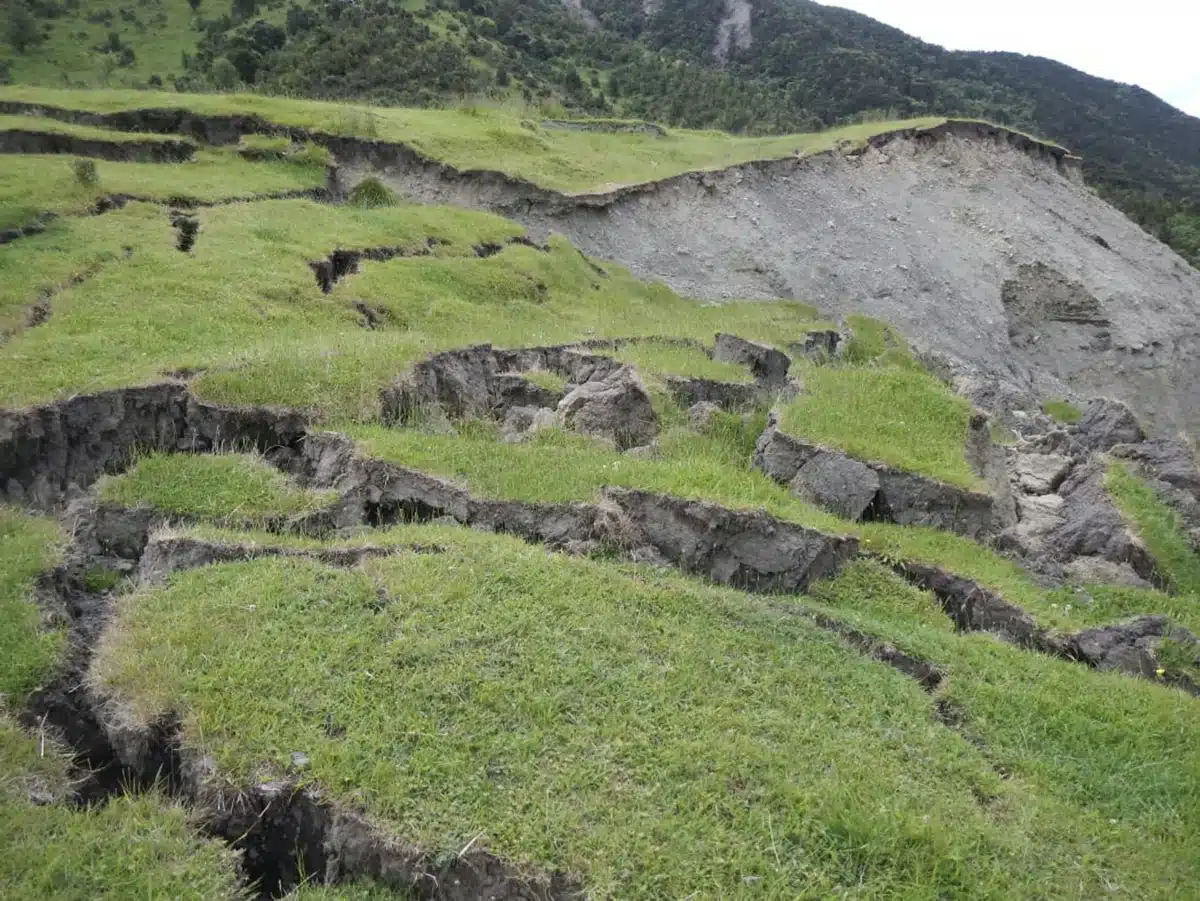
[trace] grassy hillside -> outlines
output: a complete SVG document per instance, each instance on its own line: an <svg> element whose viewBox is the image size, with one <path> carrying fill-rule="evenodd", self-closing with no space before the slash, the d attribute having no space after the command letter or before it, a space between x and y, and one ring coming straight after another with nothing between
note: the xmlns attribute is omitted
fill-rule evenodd
<svg viewBox="0 0 1200 901"><path fill-rule="evenodd" d="M8 13L9 80L54 87L173 87L183 91L251 87L273 94L430 106L459 103L464 96L523 107L527 118L560 117L565 112L648 119L676 125L757 133L809 131L867 119L954 115L981 118L1049 136L1084 156L1089 178L1130 215L1194 263L1200 259L1200 121L1173 108L1145 90L1093 77L1050 60L1007 53L947 52L859 14L805 0L752 0L749 41L716 59L718 25L726 14L724 0L584 0L581 16L559 0L415 0L345 4L244 0L150 0L122 7L95 0L13 0Z"/></svg>
<svg viewBox="0 0 1200 901"><path fill-rule="evenodd" d="M1173 898L1200 879L1200 704L1167 679L1190 665L1182 644L1150 679L1100 670L955 627L936 597L898 576L906 564L930 563L1001 594L1054 636L1148 612L1200 633L1200 599L1180 527L1127 471L1113 469L1109 484L1171 574L1171 593L1111 586L1050 588L986 546L938 529L839 519L749 466L770 406L790 433L943 482L981 487L965 456L969 405L919 366L893 328L856 317L852 345L836 360L794 362L804 393L757 386L748 365L714 360L707 350L721 331L783 351L832 324L803 301L702 303L581 253L560 237L538 247L501 216L386 198L378 205L276 195L322 186L323 160L311 147L251 162L233 146L199 147L192 163L96 162L94 182L82 183L74 156L0 154L1 226L39 225L0 248L0 408L17 410L117 388L181 379L201 402L300 410L317 430L342 431L377 474L394 465L446 480L481 503L595 504L621 528L603 489L629 488L773 515L775 531L797 526L858 538L865 555L801 594L758 594L710 583L607 542L563 551L441 521L389 525L382 513L344 530L330 524L352 503L378 503L379 484L317 488L276 468L304 447L245 449L219 436L210 454L164 453L140 446L86 490L106 510L157 511L149 542L182 567L189 547L219 547L225 561L140 580L130 557L140 520L62 519L0 505L0 893L6 898L243 897L230 851L209 835L218 789L245 800L271 784L364 817L393 853L446 880L484 852L524 880L562 874L591 898ZM458 167L486 167L574 191L862 140L875 128L762 140L674 130L665 137L528 128L508 113L348 107L247 95L100 93L7 87L0 98L106 111L170 105L256 114L281 124L404 142ZM632 338L670 339L592 348L634 368L662 428L656 441L629 454L556 423L517 441L495 420L428 415L385 424L382 394L432 353L486 343L505 348ZM72 700L121 728L122 751L165 728L203 784L177 779L85 809L70 806L67 780L81 775L45 744L30 694L50 681L73 652ZM321 866L282 881L299 899L399 899L408 885L324 884ZM735 412L688 411L673 392L675 378L712 379L755 394ZM286 829L306 814L263 814L231 838L269 833L261 853L278 863L306 843ZM313 268L343 250L388 250L361 260L325 293ZM64 634L70 613L91 610L98 633ZM569 388L565 374L538 369L529 378L550 393ZM180 251L181 217L197 223L192 247ZM92 520L113 543L99 551L86 540ZM62 128L21 116L23 128ZM58 582L37 575L61 563Z"/></svg>

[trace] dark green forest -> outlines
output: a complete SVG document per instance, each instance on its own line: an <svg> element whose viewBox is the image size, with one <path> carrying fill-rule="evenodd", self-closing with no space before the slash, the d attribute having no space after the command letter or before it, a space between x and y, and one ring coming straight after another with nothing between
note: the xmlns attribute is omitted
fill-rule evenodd
<svg viewBox="0 0 1200 901"><path fill-rule="evenodd" d="M950 52L855 13L802 0L754 0L751 44L717 60L713 50L725 0L661 0L656 7L641 0L586 0L590 24L558 0L318 0L284 5L287 0L187 0L193 11L194 50L183 54L178 72L162 74L182 90L228 89L237 86L322 98L357 98L386 103L432 105L467 96L515 97L569 113L637 117L676 125L755 133L812 130L865 117L903 117L942 113L987 119L1057 141L1083 156L1090 182L1134 219L1200 266L1200 120L1176 110L1145 90L1093 77L1050 60L1007 53ZM38 20L79 13L79 0L11 0L6 28L14 52L33 52L39 39ZM131 42L122 43L121 17L114 19L112 49L131 55Z"/></svg>

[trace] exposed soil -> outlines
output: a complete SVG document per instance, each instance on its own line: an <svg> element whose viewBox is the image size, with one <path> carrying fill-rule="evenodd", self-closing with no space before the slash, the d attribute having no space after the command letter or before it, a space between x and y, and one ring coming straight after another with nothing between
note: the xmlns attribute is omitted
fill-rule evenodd
<svg viewBox="0 0 1200 901"><path fill-rule="evenodd" d="M308 265L313 272L318 285L324 293L328 294L332 292L334 286L344 277L358 272L359 263L363 260L370 260L380 262L401 257L411 257L428 256L440 242L437 238L429 237L424 244L413 247L394 246L360 249L336 249L324 260L310 261Z"/></svg>
<svg viewBox="0 0 1200 901"><path fill-rule="evenodd" d="M199 219L179 209L171 209L169 216L171 226L179 232L176 244L178 250L187 253L193 248L200 229Z"/></svg>
<svg viewBox="0 0 1200 901"><path fill-rule="evenodd" d="M0 130L0 153L27 154L66 154L116 161L165 163L187 161L193 158L196 149L194 143L177 140L111 141L66 134L20 130Z"/></svg>

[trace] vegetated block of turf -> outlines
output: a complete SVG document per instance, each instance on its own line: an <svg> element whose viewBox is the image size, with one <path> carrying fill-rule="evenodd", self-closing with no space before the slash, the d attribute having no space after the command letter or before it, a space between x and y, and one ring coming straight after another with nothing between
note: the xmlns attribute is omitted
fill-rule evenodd
<svg viewBox="0 0 1200 901"><path fill-rule="evenodd" d="M18 286L0 292L3 313L17 318L42 296L44 272L56 273L51 284L64 287L51 298L51 319L34 329L26 329L0 347L0 406L15 406L52 399L61 392L76 393L160 378L163 371L234 363L268 346L281 349L281 356L301 355L315 380L335 382L328 392L345 391L355 403L370 395L377 402L378 388L404 370L403 357L395 358L395 342L415 344L421 339L392 332L371 341L349 299L340 305L322 295L309 265L339 247L401 246L427 252L427 238L438 238L436 254L474 254L474 242L504 240L524 230L496 216L441 208L414 207L364 211L323 206L306 201L279 201L201 209L199 241L190 253L179 253L164 209L137 202L104 216L57 223L51 233L21 240L5 248L3 266L12 268ZM331 375L328 348L317 346L335 339L374 360L378 373L369 386L356 371L345 388ZM266 402L289 403L301 389L285 374L259 391ZM74 285L71 278L98 258L101 264L91 276Z"/></svg>
<svg viewBox="0 0 1200 901"><path fill-rule="evenodd" d="M850 456L869 461L876 461L966 488L981 490L985 487L966 462L964 454L971 408L969 402L955 394L934 376L920 369L886 364L870 366L800 366L805 391L782 407L780 428L786 433L844 450Z"/></svg>
<svg viewBox="0 0 1200 901"><path fill-rule="evenodd" d="M819 584L810 593L832 616L855 623L859 628L942 665L948 677L939 695L962 734L982 749L991 764L1020 795L1017 807L998 799L979 799L997 822L1024 823L1030 839L1058 858L1059 875L1076 882L1033 891L1033 897L1098 897L1117 888L1139 898L1177 898L1179 886L1196 884L1200 871L1200 706L1186 692L1021 649L982 633L958 634L944 629L928 612L932 600L878 564L863 561L845 569L836 580Z"/></svg>
<svg viewBox="0 0 1200 901"><path fill-rule="evenodd" d="M24 131L28 132L71 135L82 138L115 142L160 143L170 140L188 140L181 135L161 135L153 133L121 131L65 122L46 117L31 115L14 115L0 114L0 131Z"/></svg>
<svg viewBox="0 0 1200 901"><path fill-rule="evenodd" d="M920 364L916 362L907 341L899 331L889 324L876 318L860 314L851 314L844 318L851 334L844 349L845 360L860 365L871 363L889 364L904 367L920 369Z"/></svg>
<svg viewBox="0 0 1200 901"><path fill-rule="evenodd" d="M748 383L754 380L747 366L713 360L700 348L653 342L647 342L624 347L612 354L616 359L636 366L640 373L658 380L665 376L700 378L726 382ZM714 338L710 337L707 343L711 344Z"/></svg>
<svg viewBox="0 0 1200 901"><path fill-rule="evenodd" d="M68 782L64 756L43 741L23 733L12 721L0 714L0 892L6 901L80 901L86 899L172 898L184 901L244 901L250 896L239 884L234 853L220 841L201 838L183 808L154 793L136 797L118 796L99 806L78 809L66 803L38 804L30 796L63 795Z"/></svg>
<svg viewBox="0 0 1200 901"><path fill-rule="evenodd" d="M1200 555L1190 546L1180 515L1162 500L1149 485L1124 464L1114 461L1109 466L1106 474L1105 485L1118 508L1146 544L1161 573L1176 591L1193 596L1200 605Z"/></svg>
<svg viewBox="0 0 1200 901"><path fill-rule="evenodd" d="M195 389L216 402L306 407L318 414L369 418L378 412L378 392L427 352L490 341L504 347L637 335L671 335L711 342L716 331L729 331L757 340L803 335L817 318L813 308L796 303L700 305L610 265L603 277L567 241L555 241L549 253L518 245L483 260L475 256L476 243L502 243L524 232L517 224L486 214L448 208L408 205L368 210L325 206L305 201L275 201L198 210L199 236L190 253L180 253L163 209L137 202L104 216L58 223L45 235L24 239L5 249L16 281L0 295L7 321L16 321L51 288L49 320L21 331L0 348L0 406L20 406L74 393L151 380L178 369L204 369ZM309 266L339 248L357 249L387 246L430 255L363 264L328 295L323 295ZM373 331L362 328L362 303L374 309L381 325Z"/></svg>
<svg viewBox="0 0 1200 901"><path fill-rule="evenodd" d="M532 502L594 501L604 486L626 487L715 502L731 508L762 509L782 519L827 532L858 535L865 550L890 559L930 563L976 581L1029 611L1042 626L1068 632L1142 613L1166 613L1179 623L1200 632L1200 607L1189 601L1149 590L1091 587L1083 596L1074 590L1046 590L1016 563L963 536L931 528L845 521L799 498L747 465L765 419L764 413L746 423L738 416L719 414L704 435L685 428L666 428L652 459L631 458L581 436L557 430L539 432L523 443L502 443L497 425L482 422L460 423L455 434L348 424L336 427L357 439L364 453L407 467L454 480L478 496ZM670 420L680 418L676 409L665 417Z"/></svg>
<svg viewBox="0 0 1200 901"><path fill-rule="evenodd" d="M444 553L378 559L353 572L276 559L178 573L166 588L124 596L99 657L95 675L144 722L169 709L182 714L187 746L212 753L221 776L237 782L287 767L292 752L305 752L311 763L305 774L337 798L354 801L400 838L436 851L459 850L468 840L520 864L579 873L593 898L713 896L826 897L851 883L869 897L1020 897L1047 884L1078 884L1079 874L1056 872L1057 854L1028 840L1024 828L994 817L975 798L995 798L1007 811L1021 800L976 749L934 718L930 700L912 680L859 654L800 618L737 592L710 588L676 575L554 555L506 537L445 528L408 527L412 537L442 544Z"/></svg>
<svg viewBox="0 0 1200 901"><path fill-rule="evenodd" d="M289 342L276 335L236 371L213 371L200 379L195 388L206 397L228 403L271 403L311 407L332 416L372 417L378 413L378 389L400 375L426 353L485 342L504 347L545 345L599 338L662 335L692 338L711 343L717 331L731 331L757 340L791 334L802 337L817 319L814 309L806 304L749 302L707 306L679 296L663 285L640 282L619 266L605 264L606 276L600 276L569 242L555 240L549 253L518 245L485 259L441 255L364 264L359 274L340 282L324 305L368 303L385 323L376 331L365 334L355 319L353 328L310 333Z"/></svg>
<svg viewBox="0 0 1200 901"><path fill-rule="evenodd" d="M213 455L172 454L153 453L141 458L124 474L104 478L98 489L100 498L127 506L147 505L169 513L197 517L260 520L310 512L333 500L333 493L302 489L259 456L237 453Z"/></svg>
<svg viewBox="0 0 1200 901"><path fill-rule="evenodd" d="M78 109L109 111L145 108L182 107L205 115L256 114L276 123L328 133L407 143L429 156L461 169L499 170L552 189L580 192L610 189L615 186L658 180L696 170L721 168L753 160L785 158L859 144L874 135L898 129L935 126L946 120L934 117L846 126L818 133L765 137L741 137L719 132L669 129L666 136L559 129L530 129L522 125L521 115L499 109L425 109L375 107L244 94L187 94L145 91L74 91L17 85L0 87L0 99L33 102Z"/></svg>
<svg viewBox="0 0 1200 901"><path fill-rule="evenodd" d="M315 161L301 162L294 160L254 162L240 158L233 148L198 149L193 160L182 163L155 163L94 160L97 177L93 185L81 185L72 170L73 156L56 154L38 155L0 155L0 195L5 201L0 207L0 228L20 226L30 221L41 211L78 215L91 212L100 197L117 194L128 194L164 202L177 198L208 202L324 187L325 165ZM113 223L106 220L106 226L112 229Z"/></svg>
<svg viewBox="0 0 1200 901"><path fill-rule="evenodd" d="M31 595L37 575L56 562L62 540L57 524L51 519L28 514L11 507L0 505L0 708L19 709L27 696L50 674L60 654L64 640L63 631L43 629L39 610Z"/></svg>

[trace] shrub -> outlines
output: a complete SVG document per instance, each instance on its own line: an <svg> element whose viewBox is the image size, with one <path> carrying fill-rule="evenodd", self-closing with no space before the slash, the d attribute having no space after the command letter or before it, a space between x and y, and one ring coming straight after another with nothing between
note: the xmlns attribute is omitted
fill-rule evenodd
<svg viewBox="0 0 1200 901"><path fill-rule="evenodd" d="M214 86L220 90L232 90L238 82L238 72L232 63L226 57L219 57L212 63L210 74Z"/></svg>
<svg viewBox="0 0 1200 901"><path fill-rule="evenodd" d="M98 182L98 175L94 160L88 159L76 159L72 161L72 169L77 182L81 185L87 187L95 186Z"/></svg>
<svg viewBox="0 0 1200 901"><path fill-rule="evenodd" d="M376 177L371 176L364 179L355 186L349 194L348 199L352 205L365 208L371 208L395 205L395 199L392 191Z"/></svg>

